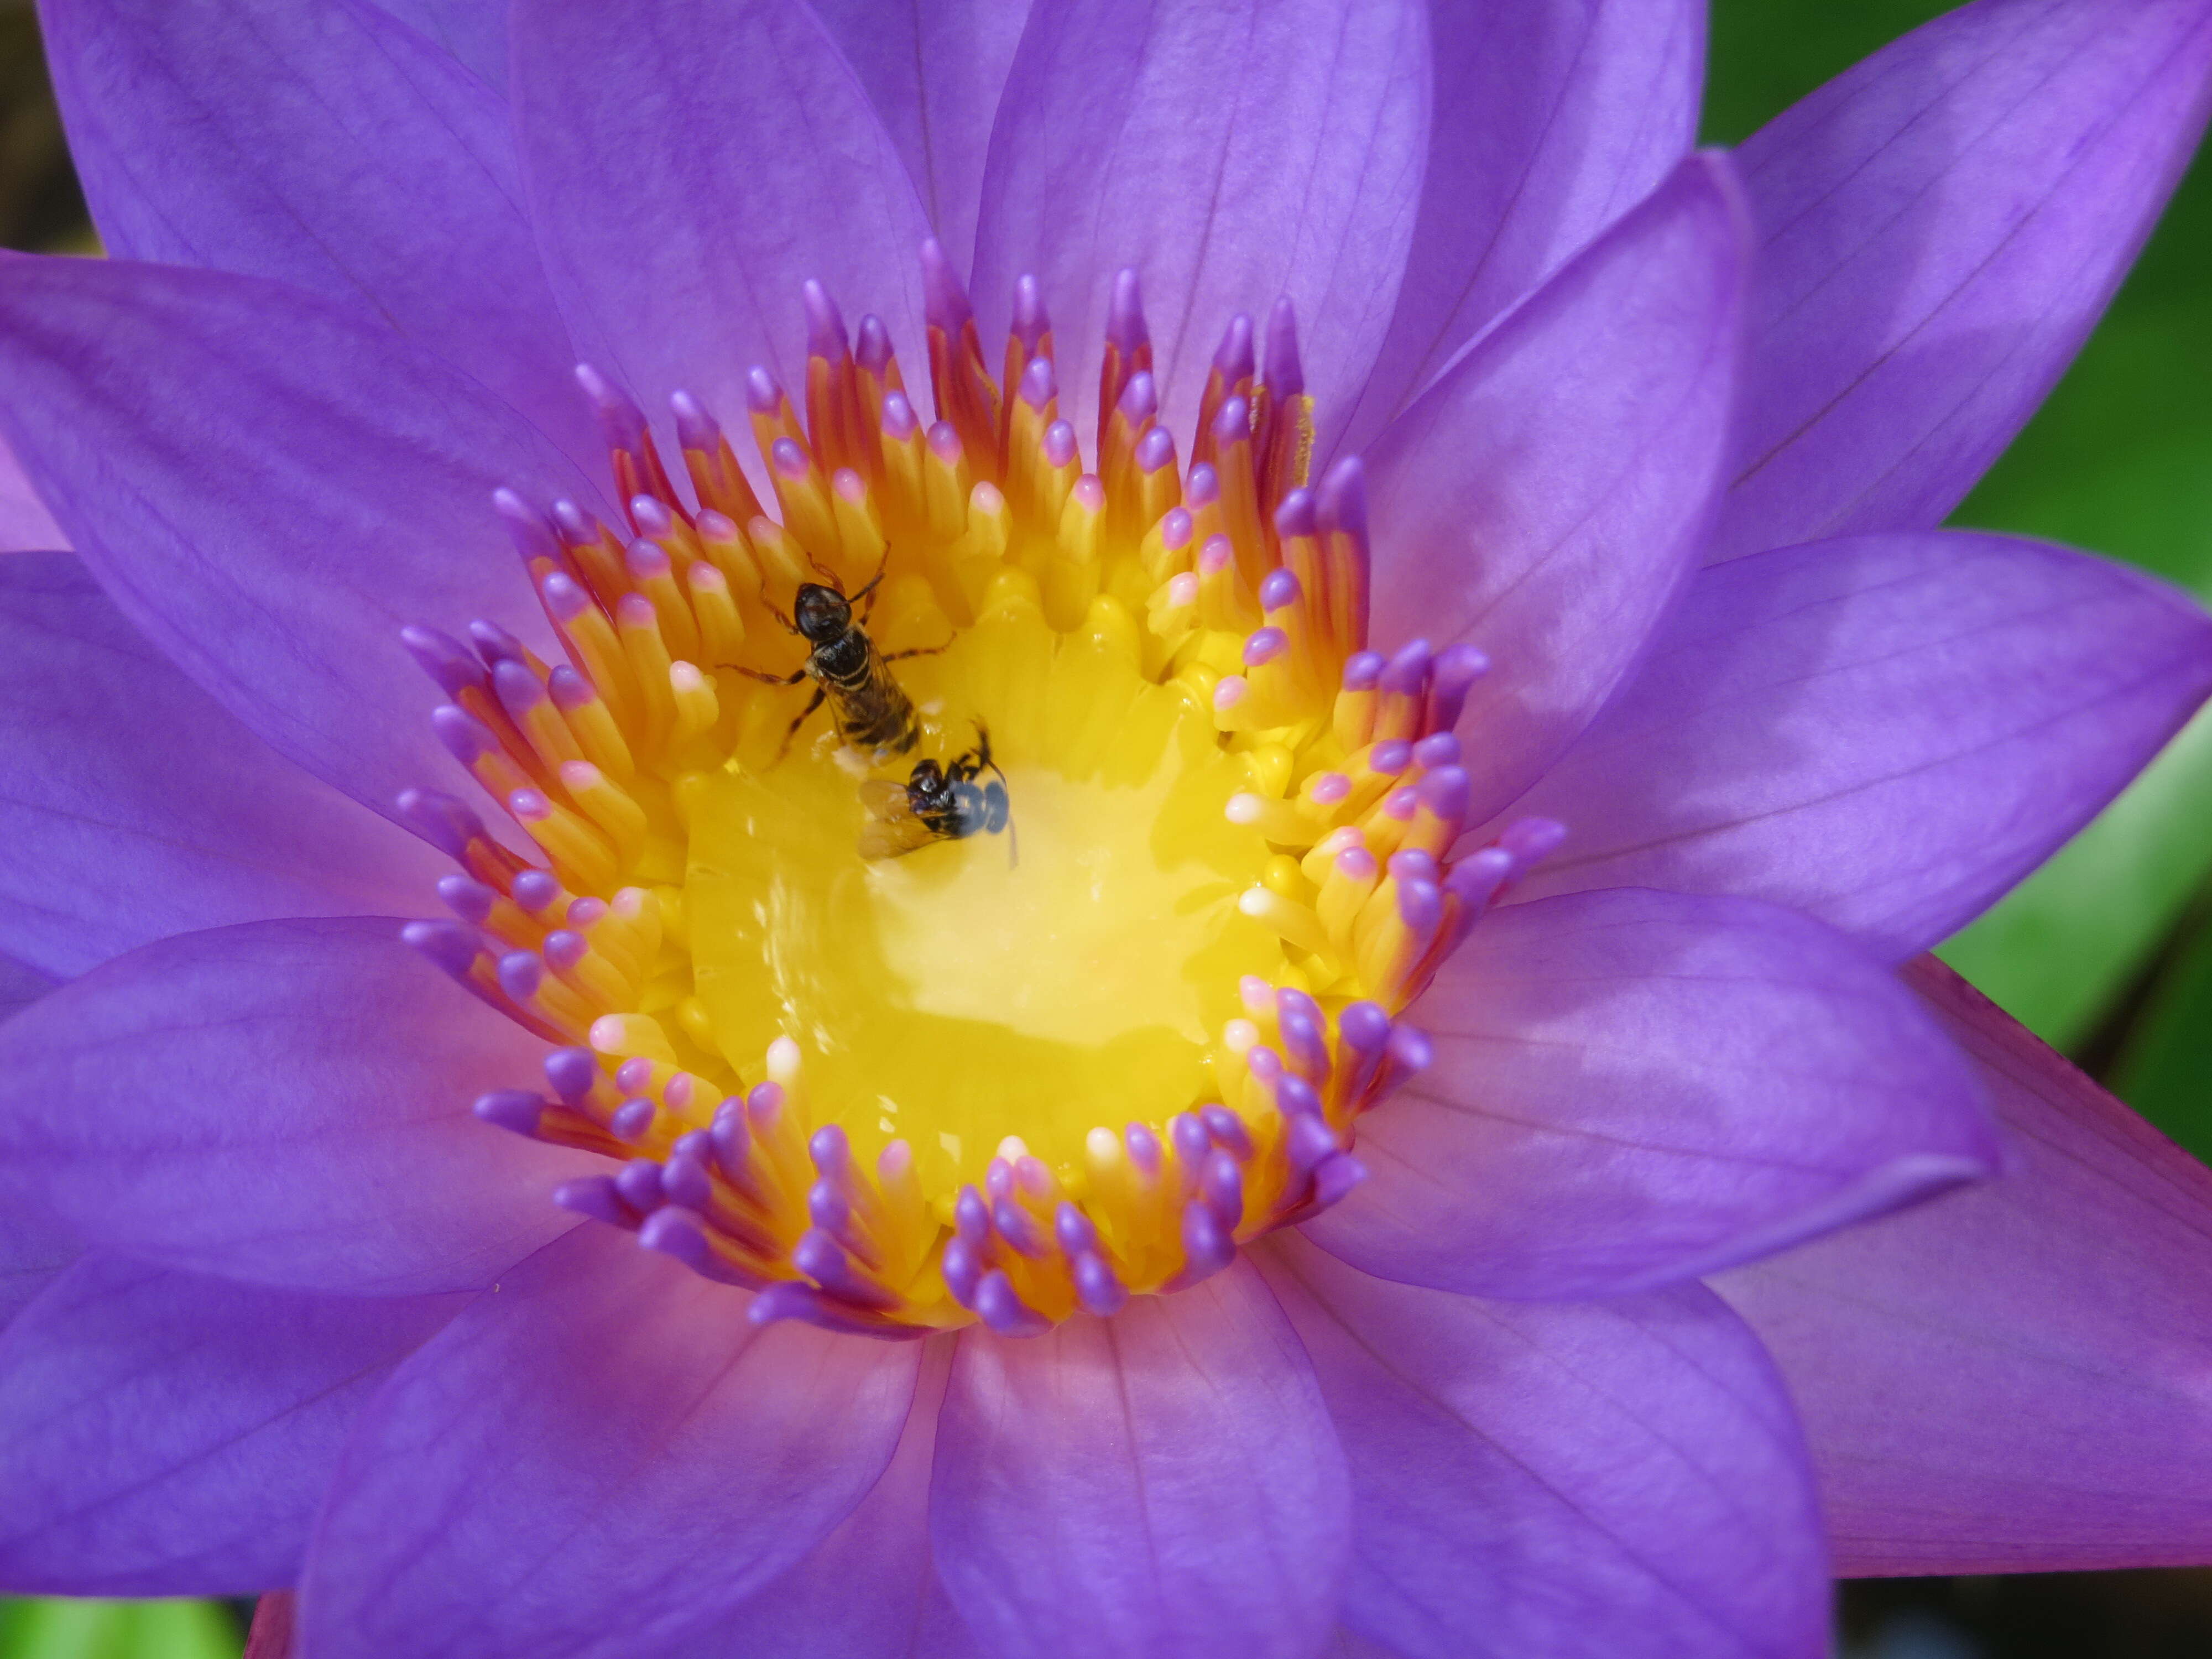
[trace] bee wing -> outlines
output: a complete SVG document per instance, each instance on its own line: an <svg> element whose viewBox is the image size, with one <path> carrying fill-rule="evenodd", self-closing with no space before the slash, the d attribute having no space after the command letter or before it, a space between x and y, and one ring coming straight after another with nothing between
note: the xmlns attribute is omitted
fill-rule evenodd
<svg viewBox="0 0 2212 1659"><path fill-rule="evenodd" d="M907 786L888 780L871 778L859 784L859 799L872 818L893 823L913 817Z"/></svg>
<svg viewBox="0 0 2212 1659"><path fill-rule="evenodd" d="M940 838L922 819L910 816L895 819L871 819L862 825L859 838L859 851L865 859L879 860L902 856Z"/></svg>

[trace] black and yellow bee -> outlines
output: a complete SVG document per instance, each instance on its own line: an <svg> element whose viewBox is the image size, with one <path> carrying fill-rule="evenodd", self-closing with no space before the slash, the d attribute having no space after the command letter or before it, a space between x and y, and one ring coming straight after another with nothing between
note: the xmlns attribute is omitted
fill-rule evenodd
<svg viewBox="0 0 2212 1659"><path fill-rule="evenodd" d="M976 746L944 765L928 757L916 762L906 783L877 778L860 784L860 800L872 816L862 827L859 846L864 858L881 859L902 855L936 841L964 839L980 833L1009 833L1010 863L1018 862L1018 847L1012 834L1010 803L1006 775L993 757L988 730L978 720ZM977 781L987 772L997 775L988 781Z"/></svg>
<svg viewBox="0 0 2212 1659"><path fill-rule="evenodd" d="M878 650L866 631L864 623L884 572L881 570L850 599L831 583L807 583L798 586L793 617L775 613L786 627L805 641L811 650L801 667L785 677L740 666L738 671L767 684L788 686L810 677L816 684L815 694L786 733L786 745L826 699L842 742L872 760L911 752L920 739L920 725L915 705L887 668L890 662L943 650L941 646L885 653Z"/></svg>

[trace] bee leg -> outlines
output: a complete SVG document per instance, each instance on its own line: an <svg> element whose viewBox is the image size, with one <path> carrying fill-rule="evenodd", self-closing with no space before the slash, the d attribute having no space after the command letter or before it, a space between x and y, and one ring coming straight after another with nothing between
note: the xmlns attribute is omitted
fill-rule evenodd
<svg viewBox="0 0 2212 1659"><path fill-rule="evenodd" d="M817 686L811 699L799 715L793 720L786 732L776 757L779 763L787 755L799 729L823 703L827 694L823 687Z"/></svg>
<svg viewBox="0 0 2212 1659"><path fill-rule="evenodd" d="M866 603L860 611L860 620L864 626L872 615L875 592L884 578L891 550L887 541L883 558L877 571L868 582L850 597L848 603L860 607L864 599Z"/></svg>
<svg viewBox="0 0 2212 1659"><path fill-rule="evenodd" d="M915 647L886 654L881 659L886 663L914 657L939 653L949 648L954 641L949 640L943 644L931 647Z"/></svg>
<svg viewBox="0 0 2212 1659"><path fill-rule="evenodd" d="M787 687L795 684L806 677L806 670L803 667L787 676L777 676L739 665L722 665L763 684ZM817 691L817 703L821 700L821 691Z"/></svg>

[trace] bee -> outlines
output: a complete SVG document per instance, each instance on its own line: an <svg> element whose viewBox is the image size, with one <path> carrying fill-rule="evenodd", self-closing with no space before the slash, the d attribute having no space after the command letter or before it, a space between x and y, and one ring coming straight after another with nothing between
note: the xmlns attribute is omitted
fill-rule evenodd
<svg viewBox="0 0 2212 1659"><path fill-rule="evenodd" d="M928 757L916 763L906 784L876 778L860 784L860 800L872 817L862 827L859 846L864 858L881 859L902 855L935 841L963 839L979 833L1009 833L1010 866L1018 862L1018 845L1012 834L1006 776L993 757L988 730L977 721L975 746L944 765ZM987 772L997 775L989 781L977 781Z"/></svg>
<svg viewBox="0 0 2212 1659"><path fill-rule="evenodd" d="M793 617L769 607L787 629L806 641L811 651L799 669L785 677L735 665L740 672L769 684L789 687L809 677L817 684L812 697L786 732L785 747L826 699L842 742L872 758L910 752L921 738L915 707L888 669L890 662L943 651L944 646L879 653L864 629L890 558L886 550L884 568L848 599L834 582L801 584L797 591Z"/></svg>

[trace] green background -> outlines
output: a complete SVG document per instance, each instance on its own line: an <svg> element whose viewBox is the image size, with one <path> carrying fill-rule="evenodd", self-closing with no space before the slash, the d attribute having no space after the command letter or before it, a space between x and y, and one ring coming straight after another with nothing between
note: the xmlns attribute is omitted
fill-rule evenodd
<svg viewBox="0 0 2212 1659"><path fill-rule="evenodd" d="M2212 1160L2212 714L2199 719L2117 803L2017 891L1944 947L1942 954L2013 1013L2087 1066L2183 1145ZM2103 325L2044 410L1954 517L1956 523L2052 538L2126 559L2212 599L2212 170L2192 173ZM2045 1654L2075 1659L2212 1652L2212 1576L2142 1573L1972 1581L1929 1580L1849 1588L1844 1610L1850 1652L1887 1659L1991 1659ZM1730 144L1845 66L1945 9L1923 0L1717 0L1705 136ZM235 1659L240 1646L236 1611L218 1603L0 1602L0 1659ZM76 232L50 110L39 103L27 12L0 16L0 86L9 104L0 131L0 210L15 246L64 246Z"/></svg>

